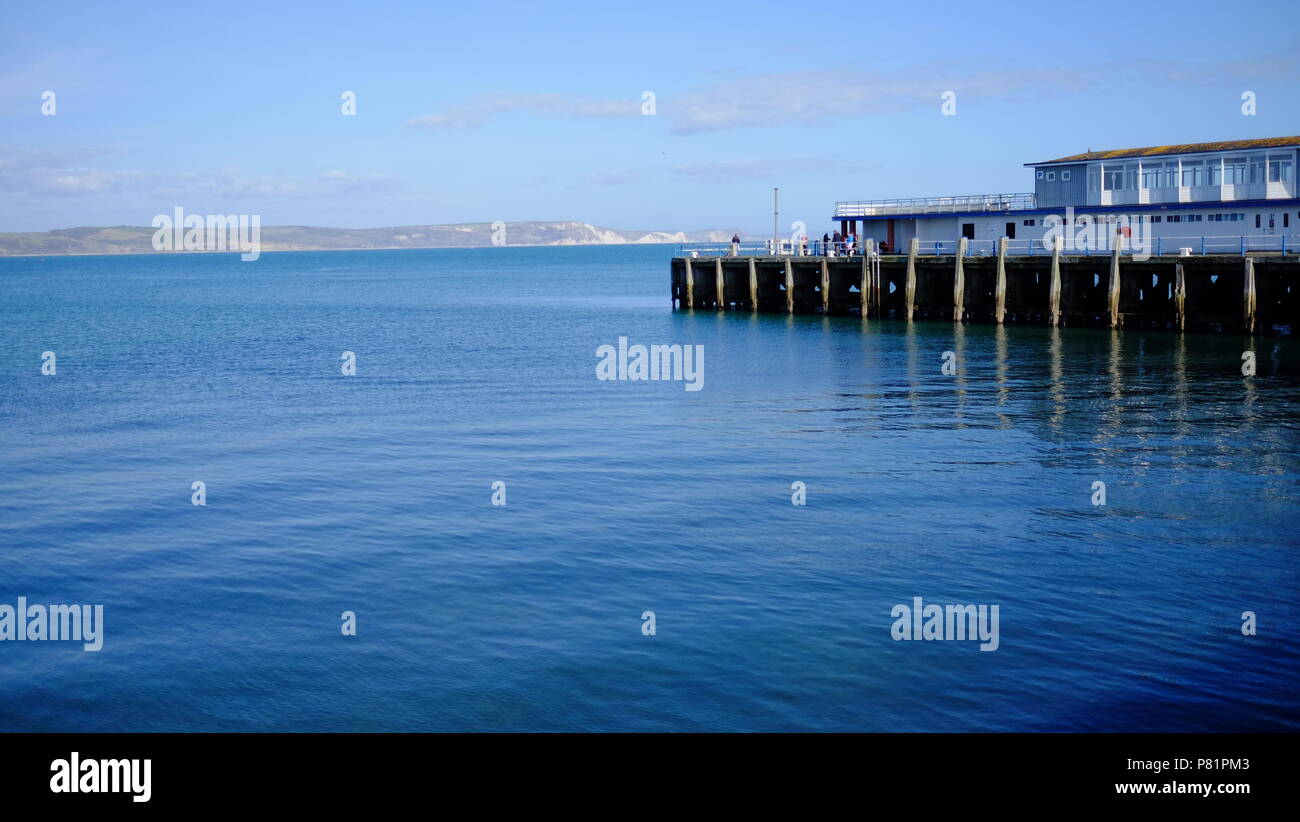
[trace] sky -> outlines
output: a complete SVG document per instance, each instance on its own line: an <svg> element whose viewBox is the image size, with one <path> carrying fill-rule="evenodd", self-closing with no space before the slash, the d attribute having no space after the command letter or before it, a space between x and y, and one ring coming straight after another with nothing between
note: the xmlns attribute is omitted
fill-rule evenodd
<svg viewBox="0 0 1300 822"><path fill-rule="evenodd" d="M988 2L947 4L565 3L22 3L0 3L0 231L39 231L84 225L149 225L155 214L188 213L259 214L263 225L373 226L570 219L618 229L683 230L738 227L755 234L771 234L773 187L779 187L782 232L798 219L820 234L839 200L1030 191L1031 173L1023 164L1090 150L1300 134L1300 12L1291 0L1232 4L1206 2L1042 4ZM344 114L344 92L355 93L355 115ZM1242 112L1245 92L1253 92L1254 115Z"/></svg>

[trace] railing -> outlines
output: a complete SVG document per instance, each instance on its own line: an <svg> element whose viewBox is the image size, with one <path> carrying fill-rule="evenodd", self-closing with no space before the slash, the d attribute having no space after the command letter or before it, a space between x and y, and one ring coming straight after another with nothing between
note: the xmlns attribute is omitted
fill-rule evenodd
<svg viewBox="0 0 1300 822"><path fill-rule="evenodd" d="M1156 237L1139 242L1125 239L1124 255L1179 256L1186 248L1192 256L1233 254L1244 255L1251 252L1300 253L1300 235L1247 235ZM677 256L692 257L758 256L821 256L836 257L859 256L863 253L862 240L855 246L850 243L823 243L820 239L796 243L787 238L781 240L778 247L771 241L747 241L735 245L728 243L679 244ZM1050 255L1053 249L1045 239L1007 239L1008 256ZM1113 247L1103 238L1085 246L1066 241L1061 253L1068 256L1110 255ZM924 256L951 256L957 254L958 240L927 240L918 242L918 254ZM967 240L967 257L994 256L998 253L998 240ZM906 246L888 250L886 254L907 254Z"/></svg>
<svg viewBox="0 0 1300 822"><path fill-rule="evenodd" d="M747 241L736 244L728 243L679 244L677 256L692 257L747 256L860 256L862 252L862 245L842 241L838 244L833 241L826 242L809 237L805 241L795 242L789 238L784 238L775 244L771 240L763 241Z"/></svg>
<svg viewBox="0 0 1300 822"><path fill-rule="evenodd" d="M841 201L836 203L835 219L906 214L926 214L953 213L967 211L1008 211L1034 209L1036 195L1029 193L963 195L957 196L859 201Z"/></svg>
<svg viewBox="0 0 1300 822"><path fill-rule="evenodd" d="M678 256L693 257L733 256L733 243L700 243L698 244L683 244L678 246ZM772 241L746 241L735 245L736 256L775 256L779 253L774 249ZM782 248L778 255L798 255L797 250L792 252L790 239L782 240Z"/></svg>
<svg viewBox="0 0 1300 822"><path fill-rule="evenodd" d="M1125 239L1124 255L1143 254L1155 256L1179 256L1185 248L1193 256L1216 254L1245 254L1251 252L1270 252L1293 254L1300 250L1300 235L1211 236L1154 237L1143 240ZM1051 255L1052 250L1049 241L1042 239L1008 239L1007 254L1014 256ZM1090 244L1065 243L1061 253L1072 256L1110 255L1114 247L1102 237ZM954 255L959 241L921 241L917 253L924 255ZM998 240L979 241L967 240L967 256L996 256ZM906 248L894 252L906 254Z"/></svg>

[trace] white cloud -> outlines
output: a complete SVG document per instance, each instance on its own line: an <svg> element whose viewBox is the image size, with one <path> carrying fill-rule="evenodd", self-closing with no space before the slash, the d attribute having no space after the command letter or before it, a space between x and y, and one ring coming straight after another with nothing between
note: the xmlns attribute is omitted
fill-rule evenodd
<svg viewBox="0 0 1300 822"><path fill-rule="evenodd" d="M805 174L815 174L830 171L840 174L859 170L857 166L825 157L792 157L779 159L747 159L714 161L679 165L671 169L672 173L685 177L707 180L728 181L740 178L768 178L777 174L785 176Z"/></svg>
<svg viewBox="0 0 1300 822"><path fill-rule="evenodd" d="M480 96L468 102L453 106L442 112L428 114L413 118L407 122L407 126L430 129L467 128L483 125L495 116L517 112L530 112L543 115L585 118L618 118L639 116L641 103L639 95L625 99L588 99L555 94L513 94L495 93Z"/></svg>
<svg viewBox="0 0 1300 822"><path fill-rule="evenodd" d="M1110 61L1068 70L1062 68L1011 66L992 60L981 63L935 63L885 71L842 65L825 69L763 74L698 87L679 94L660 93L657 98L657 112L673 133L686 135L741 128L823 124L837 120L932 107L937 114L945 91L955 91L959 103L997 98L1033 99L1103 92L1119 81L1129 88L1189 82L1237 83L1295 73L1297 56L1285 51L1241 59L1173 63L1153 60ZM575 117L631 117L639 114L639 97L601 100L553 94L496 94L481 96L439 112L410 119L408 126L432 128L470 128L482 125L496 116L516 112Z"/></svg>
<svg viewBox="0 0 1300 822"><path fill-rule="evenodd" d="M895 72L865 71L847 69L766 74L705 87L675 98L661 97L660 109L672 122L672 131L684 135L735 128L822 124L831 120L916 109L931 106L938 112L943 92L955 91L960 99L976 99L1048 89L1081 88L1084 78L1054 70L957 69L946 67L928 67Z"/></svg>
<svg viewBox="0 0 1300 822"><path fill-rule="evenodd" d="M171 197L217 196L234 199L263 198L306 198L361 194L396 189L398 180L388 175L351 173L335 169L311 177L293 178L267 176L230 169L208 174L189 172L154 172L135 169L103 169L88 166L87 161L109 152L99 149L58 151L0 146L0 191L6 195L35 197L80 196L132 192Z"/></svg>

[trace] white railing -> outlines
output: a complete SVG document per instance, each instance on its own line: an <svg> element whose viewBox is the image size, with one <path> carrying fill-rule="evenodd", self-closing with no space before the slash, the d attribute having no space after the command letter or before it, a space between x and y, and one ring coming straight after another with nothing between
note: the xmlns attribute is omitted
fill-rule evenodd
<svg viewBox="0 0 1300 822"><path fill-rule="evenodd" d="M1300 235L1275 234L1271 235L1244 235L1153 237L1139 244L1130 239L1125 241L1124 255L1179 256L1186 248L1192 256L1207 255L1244 254L1254 252L1293 254L1300 253ZM771 241L748 241L735 245L728 243L707 243L678 246L678 256L690 257L761 256L826 256L833 257L860 256L864 250L862 244L823 242L819 239L808 238L807 242L792 242L789 238L781 240L778 247ZM1007 239L1007 254L1013 256L1051 255L1051 246L1043 239ZM957 253L959 240L927 240L918 242L918 254L924 256L951 256ZM1061 251L1068 256L1110 255L1113 248L1103 241L1087 246L1068 244ZM997 254L998 240L967 240L966 256L993 256ZM890 249L886 254L907 254L906 245L900 249Z"/></svg>
<svg viewBox="0 0 1300 822"><path fill-rule="evenodd" d="M925 214L954 213L968 211L986 211L995 212L1034 209L1035 195L1031 192L1025 193L968 195L922 198L892 199L861 201L841 201L836 203L835 219L911 214Z"/></svg>
<svg viewBox="0 0 1300 822"><path fill-rule="evenodd" d="M819 239L809 237L796 243L791 238L782 238L777 244L770 240L764 241L748 241L737 244L725 243L679 244L677 256L692 257L747 256L849 256L862 255L862 244L855 245L844 240L838 243L833 241L825 242Z"/></svg>

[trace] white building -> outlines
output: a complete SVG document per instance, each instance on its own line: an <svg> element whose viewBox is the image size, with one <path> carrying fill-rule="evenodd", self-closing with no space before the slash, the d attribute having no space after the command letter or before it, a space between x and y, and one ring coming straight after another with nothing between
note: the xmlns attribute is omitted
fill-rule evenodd
<svg viewBox="0 0 1300 822"><path fill-rule="evenodd" d="M1095 224L1119 223L1139 225L1157 248L1152 253L1178 253L1178 248L1192 248L1194 253L1218 253L1248 250L1300 251L1300 206L1295 185L1300 136L1090 152L1026 165L1034 174L1034 191L1029 193L839 202L834 217L843 232L884 243L886 251L905 251L915 236L923 249L951 253L957 238L966 236L974 253L986 253L1002 237L1008 237L1014 253L1041 253L1047 228L1071 217L1077 227L1086 219Z"/></svg>

